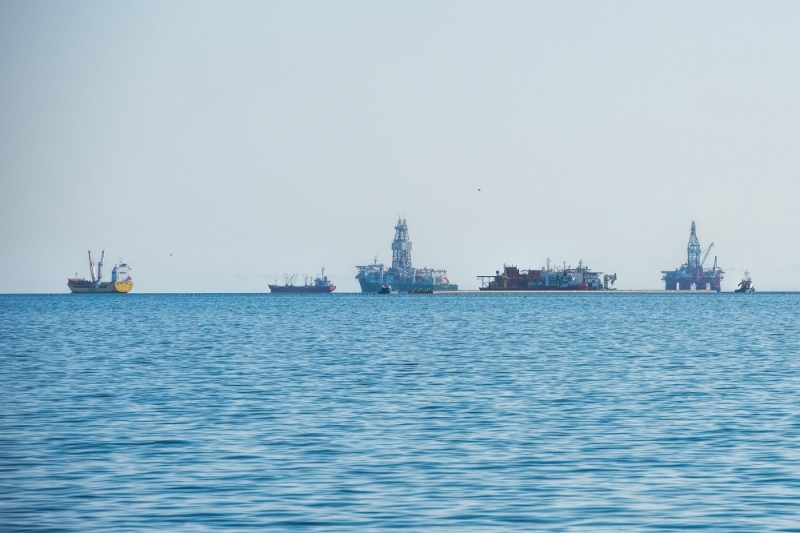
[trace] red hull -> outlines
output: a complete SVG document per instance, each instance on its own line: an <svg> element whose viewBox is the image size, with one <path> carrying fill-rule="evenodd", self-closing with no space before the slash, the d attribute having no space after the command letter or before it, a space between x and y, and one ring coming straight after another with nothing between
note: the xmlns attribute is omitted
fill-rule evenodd
<svg viewBox="0 0 800 533"><path fill-rule="evenodd" d="M336 286L332 285L324 286L302 286L282 285L284 286L276 285L267 285L272 293L330 293L336 290Z"/></svg>
<svg viewBox="0 0 800 533"><path fill-rule="evenodd" d="M532 288L515 286L506 288L495 288L481 287L480 290L485 291L497 291L501 292L506 291L543 291L547 292L550 291L554 292L559 291L578 291L599 290L597 289L590 289L588 284L584 283L568 287L536 287Z"/></svg>

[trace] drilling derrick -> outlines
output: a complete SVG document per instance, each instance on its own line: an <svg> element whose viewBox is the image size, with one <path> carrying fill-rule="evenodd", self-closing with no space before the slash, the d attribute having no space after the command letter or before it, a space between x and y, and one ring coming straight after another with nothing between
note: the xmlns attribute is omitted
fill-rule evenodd
<svg viewBox="0 0 800 533"><path fill-rule="evenodd" d="M387 269L382 263L378 263L377 256L372 265L357 266L358 271L357 278L361 286L362 292L370 292L374 293L385 290L387 286L396 291L410 291L457 290L459 285L450 283L446 270L430 268L413 268L411 260L412 243L409 239L407 223L404 217L399 217L395 228L395 236L391 244L392 254L392 262L391 267Z"/></svg>
<svg viewBox="0 0 800 533"><path fill-rule="evenodd" d="M702 249L696 234L696 225L694 221L692 221L689 242L687 248L687 265L692 271L696 271L699 266L700 268L700 258L702 253Z"/></svg>
<svg viewBox="0 0 800 533"><path fill-rule="evenodd" d="M396 233L392 245L392 268L401 269L412 268L410 253L413 244L409 240L407 224L405 219L398 218L398 222L395 227Z"/></svg>
<svg viewBox="0 0 800 533"><path fill-rule="evenodd" d="M717 264L717 258L715 257L713 267L704 270L704 264L714 243L710 244L707 249L703 251L696 234L696 226L693 220L691 227L690 237L687 248L687 262L673 271L662 271L662 279L665 283L666 290L710 290L720 291L724 272Z"/></svg>

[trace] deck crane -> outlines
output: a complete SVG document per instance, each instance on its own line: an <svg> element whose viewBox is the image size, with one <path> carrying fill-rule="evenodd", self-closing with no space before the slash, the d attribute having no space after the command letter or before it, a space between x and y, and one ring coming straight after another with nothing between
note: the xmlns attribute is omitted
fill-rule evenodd
<svg viewBox="0 0 800 533"><path fill-rule="evenodd" d="M95 269L95 263L93 260L92 256L91 251L88 251L89 259L90 272L92 283L96 283L97 279Z"/></svg>
<svg viewBox="0 0 800 533"><path fill-rule="evenodd" d="M99 262L97 264L97 280L98 284L101 281L102 277L102 271L104 263L104 249L101 253L101 257Z"/></svg>
<svg viewBox="0 0 800 533"><path fill-rule="evenodd" d="M714 245L713 241L708 247L704 253L704 254L700 263L700 267L701 269L703 265L708 256L711 249Z"/></svg>

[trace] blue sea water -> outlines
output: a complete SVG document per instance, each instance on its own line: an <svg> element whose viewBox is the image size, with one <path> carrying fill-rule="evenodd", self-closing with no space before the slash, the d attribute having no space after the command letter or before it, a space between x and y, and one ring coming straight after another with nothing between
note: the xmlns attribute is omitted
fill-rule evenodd
<svg viewBox="0 0 800 533"><path fill-rule="evenodd" d="M0 531L260 531L265 529L374 530L637 530L800 531L800 294L756 294L748 295L597 294L456 296L366 295L290 296L262 295L94 295L0 296Z"/></svg>

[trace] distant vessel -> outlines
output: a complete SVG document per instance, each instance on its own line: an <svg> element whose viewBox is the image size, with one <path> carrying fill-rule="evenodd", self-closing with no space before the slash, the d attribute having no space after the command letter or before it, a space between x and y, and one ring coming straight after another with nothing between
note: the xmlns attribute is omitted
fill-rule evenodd
<svg viewBox="0 0 800 533"><path fill-rule="evenodd" d="M101 282L104 259L104 251L102 251L100 261L95 265L92 256L91 251L89 251L89 263L91 280L76 277L68 279L68 288L74 293L127 293L131 291L133 287L133 282L130 272L130 267L121 260L119 264L115 265L112 270L111 282Z"/></svg>
<svg viewBox="0 0 800 533"><path fill-rule="evenodd" d="M272 293L331 293L336 290L336 286L324 275L324 268L322 269L321 275L313 279L313 284L309 278L304 278L304 285L294 285L297 274L290 276L284 275L284 285L280 285L276 284L268 286Z"/></svg>
<svg viewBox="0 0 800 533"><path fill-rule="evenodd" d="M755 292L755 288L751 279L749 271L745 271L743 280L738 284L738 288L733 292L744 293L751 293Z"/></svg>
<svg viewBox="0 0 800 533"><path fill-rule="evenodd" d="M446 270L426 268L416 268L412 266L410 254L412 248L412 244L409 238L406 220L398 218L395 235L392 245L392 266L387 269L375 259L372 265L357 266L358 272L356 278L359 282L362 292L378 293L385 286L390 286L391 290L405 292L420 289L443 290L457 290L458 286L449 282Z"/></svg>
<svg viewBox="0 0 800 533"><path fill-rule="evenodd" d="M494 276L477 276L481 283L480 291L550 291L613 290L611 287L617 278L616 274L610 275L605 275L601 272L594 272L580 260L576 268L569 267L565 264L562 268L551 268L549 258L546 266L538 270L533 269L521 270L515 266L504 266L502 275L498 270Z"/></svg>

